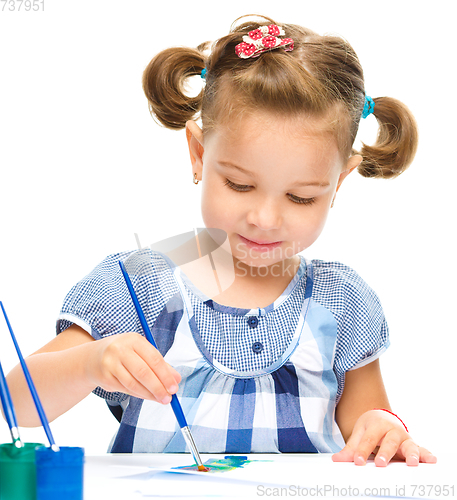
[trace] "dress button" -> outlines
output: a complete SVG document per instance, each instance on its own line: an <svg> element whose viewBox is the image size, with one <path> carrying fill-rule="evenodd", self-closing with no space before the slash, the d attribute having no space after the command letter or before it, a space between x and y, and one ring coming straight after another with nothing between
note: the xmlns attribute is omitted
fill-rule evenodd
<svg viewBox="0 0 457 500"><path fill-rule="evenodd" d="M256 353L260 353L263 349L263 347L262 343L258 342L254 342L252 346L252 350Z"/></svg>
<svg viewBox="0 0 457 500"><path fill-rule="evenodd" d="M250 317L249 316L248 323L251 328L256 328L258 325L258 318L254 316Z"/></svg>

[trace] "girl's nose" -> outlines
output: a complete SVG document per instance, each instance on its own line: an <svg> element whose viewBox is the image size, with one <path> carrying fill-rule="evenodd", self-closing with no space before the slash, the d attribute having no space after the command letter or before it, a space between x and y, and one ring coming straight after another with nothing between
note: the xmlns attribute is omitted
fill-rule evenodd
<svg viewBox="0 0 457 500"><path fill-rule="evenodd" d="M282 220L282 216L280 208L271 201L265 200L264 202L258 203L251 207L247 216L247 222L258 227L263 230L271 230L280 228Z"/></svg>

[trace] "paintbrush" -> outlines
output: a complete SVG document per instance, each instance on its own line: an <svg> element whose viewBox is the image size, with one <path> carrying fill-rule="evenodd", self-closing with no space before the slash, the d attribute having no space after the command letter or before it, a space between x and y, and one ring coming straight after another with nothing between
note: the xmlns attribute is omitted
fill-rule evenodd
<svg viewBox="0 0 457 500"><path fill-rule="evenodd" d="M13 443L17 448L22 448L23 444L20 438L16 417L13 404L4 373L2 369L2 366L0 362L0 397L5 417L9 427Z"/></svg>
<svg viewBox="0 0 457 500"><path fill-rule="evenodd" d="M179 401L176 395L174 393L170 403L177 420L182 432L184 438L200 471L207 471L207 468L203 464L187 423ZM148 341L157 349L157 346L148 325L145 317L134 290L133 286L123 263L119 260L119 264L137 313L143 330Z"/></svg>
<svg viewBox="0 0 457 500"><path fill-rule="evenodd" d="M21 352L2 302L0 300L0 305L13 341L15 347L30 391L43 427L47 436L50 446L53 451L60 451L59 447L55 443L48 421L31 376Z"/></svg>

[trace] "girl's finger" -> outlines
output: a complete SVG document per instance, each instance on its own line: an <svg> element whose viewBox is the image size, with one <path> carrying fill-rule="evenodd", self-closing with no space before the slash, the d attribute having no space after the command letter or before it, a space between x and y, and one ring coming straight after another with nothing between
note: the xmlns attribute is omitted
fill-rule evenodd
<svg viewBox="0 0 457 500"><path fill-rule="evenodd" d="M409 441L414 445L413 439L408 439L402 443L402 440L404 440L404 433L396 429L391 429L393 430L388 431L383 438L378 451L375 458L375 466L385 467L403 444ZM411 446L411 453L415 451ZM405 449L408 447L406 445ZM416 452L417 455L417 449Z"/></svg>
<svg viewBox="0 0 457 500"><path fill-rule="evenodd" d="M354 465L365 465L370 454L374 451L377 446L379 442L384 436L384 430L379 428L375 429L371 428L366 430L357 447L354 454Z"/></svg>
<svg viewBox="0 0 457 500"><path fill-rule="evenodd" d="M430 451L425 448L421 447L417 447L419 448L419 458L420 462L427 463L436 463L437 461L437 457L430 452Z"/></svg>
<svg viewBox="0 0 457 500"><path fill-rule="evenodd" d="M419 446L411 439L404 441L399 449L397 454L398 458L406 460L407 465L414 466L418 465L420 462L425 463L436 463L438 458L425 448Z"/></svg>
<svg viewBox="0 0 457 500"><path fill-rule="evenodd" d="M150 396L142 399L151 399L164 404L168 404L171 400L170 394L156 374L144 360L143 358L133 353L126 355L121 362L130 375L132 377L127 379L122 383L126 384L129 391L133 390ZM173 378L173 383L175 383Z"/></svg>
<svg viewBox="0 0 457 500"><path fill-rule="evenodd" d="M155 375L166 390L168 394L173 394L177 392L178 388L178 383L180 382L181 378L178 372L166 362L158 350L145 339L141 337L141 344L139 346L134 345L134 351L144 362ZM144 349L144 342L147 342L147 349ZM143 368L147 377L147 371L143 366Z"/></svg>
<svg viewBox="0 0 457 500"><path fill-rule="evenodd" d="M365 431L364 426L356 424L353 431L344 448L339 452L332 455L332 461L337 462L354 462L355 451Z"/></svg>
<svg viewBox="0 0 457 500"><path fill-rule="evenodd" d="M125 367L121 363L112 374L114 381L113 388L110 383L108 387L103 387L109 392L121 392L142 399L148 399L155 400L154 395L138 382Z"/></svg>
<svg viewBox="0 0 457 500"><path fill-rule="evenodd" d="M354 458L354 450L351 446L347 444L343 449L336 453L332 455L332 461L337 462L353 462Z"/></svg>
<svg viewBox="0 0 457 500"><path fill-rule="evenodd" d="M402 460L405 460L406 464L410 466L415 466L419 465L420 459L420 447L414 442L412 438L408 438L402 442L397 452L396 457Z"/></svg>

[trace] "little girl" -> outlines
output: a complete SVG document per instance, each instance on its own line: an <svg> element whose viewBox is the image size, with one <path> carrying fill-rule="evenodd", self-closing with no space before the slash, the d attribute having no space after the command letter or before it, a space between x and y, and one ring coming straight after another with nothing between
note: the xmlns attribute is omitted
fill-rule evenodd
<svg viewBox="0 0 457 500"><path fill-rule="evenodd" d="M401 102L387 97L372 99L365 94L362 68L350 44L335 36L320 36L298 25L280 25L265 17L258 23L240 21L210 48L205 43L196 49L170 48L154 57L143 74L143 85L153 116L169 129L186 129L194 185L202 184L202 216L208 231L201 235L201 249L208 254L215 231L226 235L226 242L213 254L219 276L234 274L229 285L212 292L198 261L182 270L160 251L143 248L139 253L148 260L150 271L135 277L135 287L158 346L158 351L145 339L118 264L137 255L130 252L109 256L67 294L58 322L58 336L27 360L51 421L93 391L104 398L121 425L109 448L111 452L184 452L186 447L169 404L172 394L177 393L201 453L332 452L334 461L351 461L362 466L373 451L377 466L385 466L395 456L410 465L437 460L431 453L414 442L400 418L391 413L377 359L389 345L387 324L377 296L355 271L340 263L305 259L300 254L318 238L342 181L356 168L363 176L390 178L400 175L413 160L417 144L415 119ZM8 377L21 425L38 425L19 370L15 368ZM376 144L355 152L353 145L361 118L373 113L380 125ZM200 75L205 87L197 97L188 97L184 92L188 78ZM201 115L202 128L194 120Z"/></svg>

